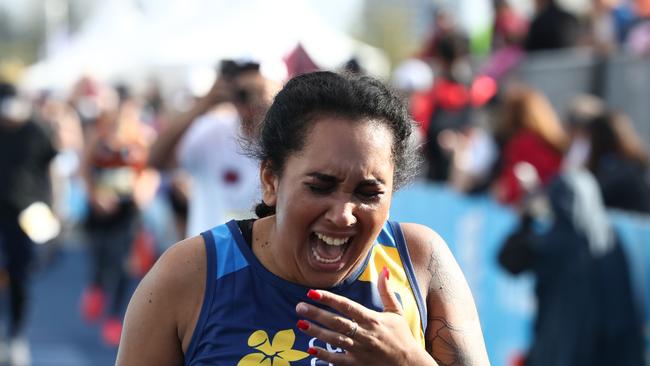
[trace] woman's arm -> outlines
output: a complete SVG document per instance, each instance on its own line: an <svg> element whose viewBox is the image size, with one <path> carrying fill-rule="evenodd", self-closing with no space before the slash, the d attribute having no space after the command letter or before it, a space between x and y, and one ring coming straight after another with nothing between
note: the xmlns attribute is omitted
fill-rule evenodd
<svg viewBox="0 0 650 366"><path fill-rule="evenodd" d="M206 279L206 254L202 237L194 237L176 244L166 251L140 283L129 303L116 363L117 366L144 365L178 366L184 364L184 353L189 345L202 305Z"/></svg>
<svg viewBox="0 0 650 366"><path fill-rule="evenodd" d="M230 95L232 86L230 81L220 76L215 82L209 92L195 103L190 110L172 119L166 129L157 138L151 147L148 158L148 163L150 166L160 170L166 170L172 168L176 165L176 160L175 153L180 142L193 123L202 115L206 113L216 105L227 101L231 99Z"/></svg>
<svg viewBox="0 0 650 366"><path fill-rule="evenodd" d="M472 295L463 274L443 239L432 230L424 226L416 224L402 224L403 230L423 296L426 300L428 317L425 338L427 350L440 365L489 365L489 363L477 312Z"/></svg>

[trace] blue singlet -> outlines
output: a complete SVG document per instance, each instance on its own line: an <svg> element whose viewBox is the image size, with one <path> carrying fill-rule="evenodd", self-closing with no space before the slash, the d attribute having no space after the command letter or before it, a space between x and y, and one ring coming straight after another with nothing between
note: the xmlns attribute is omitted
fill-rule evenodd
<svg viewBox="0 0 650 366"><path fill-rule="evenodd" d="M185 365L236 366L327 366L326 362L315 359L306 352L309 347L314 346L340 352L344 351L304 334L295 328L298 318L294 307L301 301L314 303L305 296L309 288L286 281L271 273L257 260L235 220L202 233L207 255L207 280L203 306L191 342L185 355ZM391 272L391 285L404 309L404 313L414 337L424 347L426 308L422 300L402 233L397 223L387 221L361 268L339 285L328 290L348 298L376 311L382 311L383 306L378 293L376 282L385 265Z"/></svg>

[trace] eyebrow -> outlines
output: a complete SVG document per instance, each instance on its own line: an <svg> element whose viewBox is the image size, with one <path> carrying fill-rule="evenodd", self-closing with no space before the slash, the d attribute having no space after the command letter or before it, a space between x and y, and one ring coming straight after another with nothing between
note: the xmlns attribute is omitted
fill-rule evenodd
<svg viewBox="0 0 650 366"><path fill-rule="evenodd" d="M341 181L340 179L334 176L317 172L312 172L307 174L307 176L312 177L319 180L330 183L337 183ZM376 179L366 179L361 181L358 185L383 185L385 184L384 180L378 178Z"/></svg>

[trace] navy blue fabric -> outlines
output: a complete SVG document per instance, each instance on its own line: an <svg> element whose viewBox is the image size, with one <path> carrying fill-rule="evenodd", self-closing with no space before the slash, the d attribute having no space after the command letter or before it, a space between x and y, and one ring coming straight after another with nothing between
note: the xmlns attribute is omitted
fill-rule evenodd
<svg viewBox="0 0 650 366"><path fill-rule="evenodd" d="M204 302L191 343L185 356L185 365L250 365L250 358L260 362L264 359L271 359L269 365L278 357L288 361L291 366L314 365L328 365L309 356L306 352L309 347L316 346L339 352L343 351L304 334L295 327L299 319L294 308L299 301L313 303L306 295L309 288L281 279L269 271L258 261L234 220L202 234L206 245L208 268L208 275ZM382 311L383 307L374 282L358 280L370 260L370 253L363 265L339 285L328 290L346 297L376 311ZM385 240L393 240L393 233L384 232L380 238L385 246L394 246L396 242L386 243Z"/></svg>

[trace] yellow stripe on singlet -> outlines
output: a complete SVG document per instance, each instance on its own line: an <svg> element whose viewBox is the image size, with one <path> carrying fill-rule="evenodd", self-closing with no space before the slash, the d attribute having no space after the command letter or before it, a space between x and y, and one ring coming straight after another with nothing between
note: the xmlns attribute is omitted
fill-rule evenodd
<svg viewBox="0 0 650 366"><path fill-rule="evenodd" d="M398 293L403 305L404 315L414 336L423 348L425 347L424 332L422 328L420 314L413 290L409 282L397 248L378 244L373 247L370 259L366 268L360 276L358 280L367 282L376 283L377 279L385 265L390 270L390 284L391 288L394 292Z"/></svg>

